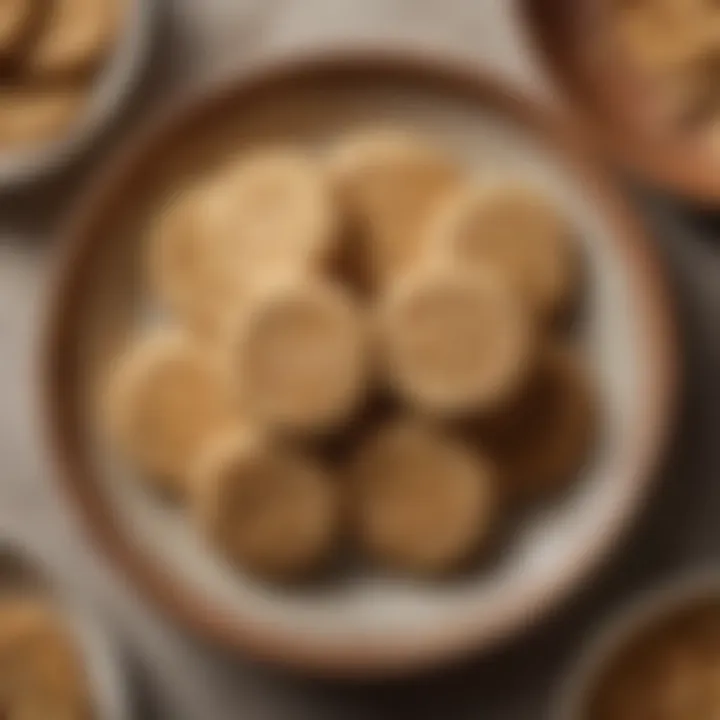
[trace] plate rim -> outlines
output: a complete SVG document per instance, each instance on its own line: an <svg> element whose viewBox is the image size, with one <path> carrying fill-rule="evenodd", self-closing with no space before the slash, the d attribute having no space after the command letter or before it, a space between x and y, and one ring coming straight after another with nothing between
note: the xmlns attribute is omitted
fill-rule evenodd
<svg viewBox="0 0 720 720"><path fill-rule="evenodd" d="M123 143L80 198L56 249L58 254L50 289L39 357L43 428L55 465L54 477L72 502L82 526L112 566L126 577L156 609L162 609L183 627L225 649L246 651L257 659L318 674L342 677L404 674L454 660L509 639L562 602L581 581L607 557L641 506L672 432L679 378L678 328L664 269L642 226L584 140L582 131L569 120L535 103L513 87L473 64L426 52L347 49L295 54L258 63L178 100ZM648 337L654 362L646 374L650 389L645 410L647 417L627 479L627 493L612 520L591 546L581 549L560 575L525 597L491 612L483 606L471 626L441 627L399 642L391 638L382 645L355 647L310 636L289 638L283 631L236 619L214 607L209 599L180 579L174 579L122 529L83 456L84 443L76 425L66 378L72 367L73 339L78 328L76 308L83 270L91 264L93 246L102 233L93 232L122 194L136 165L148 162L164 141L231 103L280 83L348 75L391 77L463 94L512 119L536 135L572 166L570 170L586 180L594 204L613 228L612 236L633 272L634 286L648 321Z"/></svg>

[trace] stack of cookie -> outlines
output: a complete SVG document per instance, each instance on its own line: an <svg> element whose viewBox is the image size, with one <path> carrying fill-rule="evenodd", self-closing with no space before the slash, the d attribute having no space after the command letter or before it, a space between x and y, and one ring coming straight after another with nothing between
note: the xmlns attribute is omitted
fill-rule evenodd
<svg viewBox="0 0 720 720"><path fill-rule="evenodd" d="M80 114L89 97L94 78L113 47L119 22L120 0L4 0L0 5L0 153L57 139L67 131Z"/></svg>
<svg viewBox="0 0 720 720"><path fill-rule="evenodd" d="M664 99L664 108L677 123L709 132L720 150L720 5L706 0L644 0L638 1L616 0L614 23L623 48L634 62L657 86Z"/></svg>
<svg viewBox="0 0 720 720"><path fill-rule="evenodd" d="M464 566L491 542L508 507L562 488L576 475L594 438L594 396L585 364L564 330L579 295L580 261L572 226L541 193L515 180L480 183L425 138L394 129L345 136L317 155L289 147L256 149L230 159L210 176L196 177L167 204L148 232L148 284L173 320L134 342L111 370L103 405L112 437L153 486L187 506L192 522L224 556L244 569L271 578L299 578L324 565L348 536L365 557L405 573L437 574Z"/></svg>

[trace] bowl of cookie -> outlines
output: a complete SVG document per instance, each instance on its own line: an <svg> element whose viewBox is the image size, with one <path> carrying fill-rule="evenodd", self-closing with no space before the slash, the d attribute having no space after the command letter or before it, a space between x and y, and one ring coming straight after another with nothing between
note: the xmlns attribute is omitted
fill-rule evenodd
<svg viewBox="0 0 720 720"><path fill-rule="evenodd" d="M559 720L618 720L662 717L668 720L683 720L690 717L713 717L720 707L718 676L720 672L720 577L712 569L691 574L650 591L620 611L600 628L575 661L558 697L555 717Z"/></svg>
<svg viewBox="0 0 720 720"><path fill-rule="evenodd" d="M275 663L335 675L386 674L432 665L511 638L557 605L607 554L642 503L672 424L676 360L672 313L660 265L640 228L573 128L477 70L433 58L348 51L265 64L169 113L123 150L76 214L52 301L43 354L46 414L60 479L105 555L168 614L206 639Z"/></svg>
<svg viewBox="0 0 720 720"><path fill-rule="evenodd" d="M80 720L92 717L101 720L129 720L132 716L130 695L122 657L114 641L94 615L58 588L52 571L46 568L45 563L15 541L4 538L0 544L0 657L2 661L2 673L0 677L0 694L4 716L38 719L57 717Z"/></svg>
<svg viewBox="0 0 720 720"><path fill-rule="evenodd" d="M561 0L522 0L530 37L561 91L565 94L579 118L615 160L641 179L700 205L717 206L720 201L720 85L718 69L720 62L720 11L716 3L699 0L644 0L637 2L622 0Z"/></svg>
<svg viewBox="0 0 720 720"><path fill-rule="evenodd" d="M0 186L8 187L44 176L66 165L90 146L126 105L142 74L149 52L156 2L109 0L6 0L0 9Z"/></svg>

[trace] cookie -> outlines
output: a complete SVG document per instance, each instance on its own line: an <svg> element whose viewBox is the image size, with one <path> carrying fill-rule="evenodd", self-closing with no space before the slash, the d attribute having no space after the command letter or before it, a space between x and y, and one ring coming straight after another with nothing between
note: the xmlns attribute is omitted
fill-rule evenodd
<svg viewBox="0 0 720 720"><path fill-rule="evenodd" d="M42 0L4 0L0 5L0 59L10 59L22 44L26 37L28 31L31 27Z"/></svg>
<svg viewBox="0 0 720 720"><path fill-rule="evenodd" d="M434 426L422 421L405 418L384 426L357 448L349 472L355 506L357 541L364 552L386 566L409 573L434 574L455 570L481 549L490 538L497 516L495 471L489 460L478 450L466 445Z"/></svg>
<svg viewBox="0 0 720 720"><path fill-rule="evenodd" d="M330 185L323 167L308 154L291 148L268 148L242 154L215 177L205 200L205 232L217 239L223 263L233 267L249 281L259 284L279 276L296 275L321 269L334 255L338 219Z"/></svg>
<svg viewBox="0 0 720 720"><path fill-rule="evenodd" d="M421 231L434 205L459 183L461 171L448 157L419 136L395 130L384 129L360 132L341 139L328 157L328 165L335 184L337 196L354 231L350 236L350 241L357 244L357 249L352 255L357 283L372 290L384 287L420 259L422 249Z"/></svg>
<svg viewBox="0 0 720 720"><path fill-rule="evenodd" d="M429 227L427 242L439 257L444 257L465 267L492 266L507 277L526 302L543 319L556 317L572 305L578 283L579 266L573 226L553 202L534 189L517 182L475 184L449 197L438 210Z"/></svg>
<svg viewBox="0 0 720 720"><path fill-rule="evenodd" d="M487 411L502 405L518 391L529 373L534 357L535 330L529 313L502 276L490 269L449 267L424 268L409 274L391 288L380 304L377 313L379 343L387 374L392 385L402 398L420 410L450 415Z"/></svg>
<svg viewBox="0 0 720 720"><path fill-rule="evenodd" d="M322 430L342 422L350 415L364 394L368 371L365 321L352 298L342 287L326 280L306 278L279 282L265 288L249 301L237 321L230 340L231 372L240 401L260 422L286 430Z"/></svg>
<svg viewBox="0 0 720 720"><path fill-rule="evenodd" d="M37 37L31 47L27 49L22 62L23 71L28 75L38 77L75 75L96 69L112 50L119 30L124 0L46 0L47 6L43 10L46 14Z"/></svg>
<svg viewBox="0 0 720 720"><path fill-rule="evenodd" d="M25 720L89 720L92 716L86 676L76 647L63 626L61 619L40 601L28 598L8 596L0 604L0 696L3 712L9 718L21 718Z"/></svg>
<svg viewBox="0 0 720 720"><path fill-rule="evenodd" d="M195 467L193 485L194 491L193 516L197 526L214 547L233 564L259 576L280 580L298 579L319 569L329 557L338 527L338 494L331 477L316 460L296 449L273 441L257 432L219 437L203 453Z"/></svg>
<svg viewBox="0 0 720 720"><path fill-rule="evenodd" d="M221 374L213 359L180 330L169 329L157 331L137 341L115 362L103 395L105 423L117 445L138 468L152 485L170 495L183 498L187 491L187 471L208 439L217 433L244 423L221 379Z"/></svg>
<svg viewBox="0 0 720 720"><path fill-rule="evenodd" d="M514 404L497 417L488 420L480 437L495 457L503 471L508 496L518 499L532 499L563 489L574 480L588 456L597 435L599 415L596 394L589 370L578 350L558 344L550 344L542 349L535 372L525 391Z"/></svg>
<svg viewBox="0 0 720 720"><path fill-rule="evenodd" d="M712 46L717 40L711 11L705 3L685 0L646 0L642 2L623 3L615 8L615 28L622 48L642 70L652 73L674 70L711 52Z"/></svg>
<svg viewBox="0 0 720 720"><path fill-rule="evenodd" d="M168 199L151 224L147 240L146 271L149 287L163 307L201 338L215 341L227 328L228 320L243 304L248 287L233 263L223 256L218 237L210 232L207 217L207 195L210 191L206 183L198 182L179 191Z"/></svg>
<svg viewBox="0 0 720 720"><path fill-rule="evenodd" d="M73 87L33 88L16 85L6 85L0 88L0 152L19 150L58 139L68 133L73 123L80 114L87 98L82 89Z"/></svg>

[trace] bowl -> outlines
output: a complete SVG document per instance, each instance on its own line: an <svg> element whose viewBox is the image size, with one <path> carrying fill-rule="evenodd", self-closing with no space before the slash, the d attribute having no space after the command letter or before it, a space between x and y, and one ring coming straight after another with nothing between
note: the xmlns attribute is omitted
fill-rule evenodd
<svg viewBox="0 0 720 720"><path fill-rule="evenodd" d="M672 128L657 111L650 86L633 68L623 52L608 49L607 11L611 4L603 0L521 0L520 5L531 43L578 120L605 152L637 178L665 191L678 195L688 202L709 207L720 205L720 158L693 136Z"/></svg>
<svg viewBox="0 0 720 720"><path fill-rule="evenodd" d="M640 225L573 128L476 69L425 56L347 50L343 53L295 56L254 68L171 109L120 150L75 210L51 298L42 358L45 416L62 486L78 507L82 521L110 562L163 611L203 638L271 662L330 675L382 675L420 669L488 647L517 634L559 604L606 557L641 506L667 439L674 410L677 351L670 299L659 262ZM582 339L591 354L606 417L604 440L578 483L566 497L539 509L523 522L509 546L491 567L444 585L421 584L360 572L321 587L293 592L275 589L232 571L205 549L188 527L182 514L152 499L117 462L100 437L93 419L93 389L131 333L154 319L153 304L143 289L140 264L144 223L183 178L222 160L226 153L259 142L293 141L313 146L366 123L398 123L436 136L453 154L484 169L516 170L551 191L581 229L590 287Z"/></svg>
<svg viewBox="0 0 720 720"><path fill-rule="evenodd" d="M659 627L666 621L704 607L720 605L720 573L710 568L696 571L646 592L620 610L600 627L572 663L572 669L564 679L557 694L551 716L553 720L582 720L588 717L587 709L599 681L615 660L632 642Z"/></svg>
<svg viewBox="0 0 720 720"><path fill-rule="evenodd" d="M129 720L133 717L132 706L123 656L113 638L93 611L61 589L62 584L55 581L55 571L50 567L34 552L18 541L3 536L0 540L0 594L26 592L44 599L58 612L72 636L79 651L89 685L89 696L95 716L98 720Z"/></svg>
<svg viewBox="0 0 720 720"><path fill-rule="evenodd" d="M158 9L158 0L131 0L124 4L126 15L118 37L116 45L97 77L93 79L89 101L86 108L62 136L49 142L0 154L0 189L11 189L51 175L65 167L91 148L103 133L122 113L130 102L133 92L139 84L149 60Z"/></svg>

